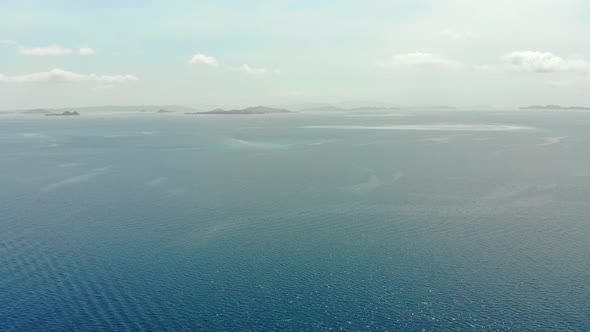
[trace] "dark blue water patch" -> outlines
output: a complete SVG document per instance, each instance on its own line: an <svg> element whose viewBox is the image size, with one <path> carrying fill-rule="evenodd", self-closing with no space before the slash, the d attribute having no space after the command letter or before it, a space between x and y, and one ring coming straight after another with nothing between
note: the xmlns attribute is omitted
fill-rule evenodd
<svg viewBox="0 0 590 332"><path fill-rule="evenodd" d="M92 118L66 122L32 120L22 125L0 123L3 135L13 138L0 140L4 160L0 164L0 295L0 329L17 331L110 330L513 330L584 330L588 325L590 267L588 261L590 170L585 147L588 137L581 127L588 119L546 115L531 117L520 113L505 115L460 113L420 114L413 119L389 120L404 123L515 123L540 128L530 132L481 133L446 134L425 132L305 131L301 126L330 122L345 125L360 120L352 117L308 116L283 118L191 119ZM229 148L219 143L229 136L249 142L280 145L281 149ZM52 148L40 137L22 137L22 131L51 137ZM545 137L569 137L551 145L541 145ZM376 125L384 120L378 117L361 119L363 125Z"/></svg>

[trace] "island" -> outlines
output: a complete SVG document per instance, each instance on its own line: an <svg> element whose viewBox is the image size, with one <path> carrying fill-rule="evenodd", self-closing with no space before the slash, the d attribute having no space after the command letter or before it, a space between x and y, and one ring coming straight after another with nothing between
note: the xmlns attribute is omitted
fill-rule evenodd
<svg viewBox="0 0 590 332"><path fill-rule="evenodd" d="M57 113L45 114L47 116L76 116L81 115L78 112L74 111L65 111L61 113Z"/></svg>
<svg viewBox="0 0 590 332"><path fill-rule="evenodd" d="M544 110L590 110L590 107L575 106L563 107L559 105L547 104L549 105L533 105L525 107L520 107L520 109L525 109Z"/></svg>
<svg viewBox="0 0 590 332"><path fill-rule="evenodd" d="M172 113L175 112L170 110L164 109L160 109L155 113Z"/></svg>
<svg viewBox="0 0 590 332"><path fill-rule="evenodd" d="M203 112L192 112L184 113L190 115L205 115L209 114L228 115L243 115L264 114L291 113L291 111L284 109L267 107L263 106L255 106L257 107L252 107L241 109L229 110L219 109L215 109L211 111Z"/></svg>

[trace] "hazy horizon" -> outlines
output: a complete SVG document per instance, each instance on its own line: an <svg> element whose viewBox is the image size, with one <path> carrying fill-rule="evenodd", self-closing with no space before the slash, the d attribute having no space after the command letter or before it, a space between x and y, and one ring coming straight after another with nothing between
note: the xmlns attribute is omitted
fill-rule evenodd
<svg viewBox="0 0 590 332"><path fill-rule="evenodd" d="M317 110L325 109L348 110L367 108L378 110L396 109L403 110L418 110L422 109L427 110L446 110L450 109L465 110L515 110L530 106L548 106L549 104L514 105L506 106L484 105L455 105L433 104L401 104L377 102L373 103L367 103L351 101L352 102L334 102L330 103L310 102L303 103L293 102L289 103L269 104L262 103L258 104L242 104L234 106L195 104L197 105L169 104L119 104L109 105L105 104L83 105L72 105L57 107L38 107L11 109L0 109L0 112L23 112L31 110L73 110L77 109L82 111L128 109L171 109L202 110L225 109L227 110L259 107L282 108L294 111ZM584 105L562 105L552 104L563 108L570 107L584 107Z"/></svg>
<svg viewBox="0 0 590 332"><path fill-rule="evenodd" d="M535 111L379 110L356 112L303 112L293 115L201 116L131 113L121 116L82 112L82 116L9 115L0 117L0 288L0 331L565 331L585 331L590 324L587 313L590 306L590 240L590 153L590 112Z"/></svg>
<svg viewBox="0 0 590 332"><path fill-rule="evenodd" d="M585 35L589 28L590 4L581 0L499 1L447 0L391 1L377 0L364 2L311 0L299 1L179 1L160 3L144 0L77 2L58 0L39 2L27 0L2 4L0 46L3 61L0 67L0 109L58 108L72 106L115 105L170 105L236 107L252 105L322 104L349 103L415 105L489 105L499 107L513 107L537 104L590 105L590 70L590 48Z"/></svg>

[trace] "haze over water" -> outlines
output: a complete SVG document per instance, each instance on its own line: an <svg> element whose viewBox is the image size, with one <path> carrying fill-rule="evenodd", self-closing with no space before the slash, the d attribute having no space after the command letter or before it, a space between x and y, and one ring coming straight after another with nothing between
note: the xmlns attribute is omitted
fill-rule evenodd
<svg viewBox="0 0 590 332"><path fill-rule="evenodd" d="M590 131L590 113L562 111L400 111L347 114L301 114L245 116L121 115L83 115L75 117L2 115L0 127L0 331L117 330L294 330L363 330L582 331L590 327L590 222Z"/></svg>

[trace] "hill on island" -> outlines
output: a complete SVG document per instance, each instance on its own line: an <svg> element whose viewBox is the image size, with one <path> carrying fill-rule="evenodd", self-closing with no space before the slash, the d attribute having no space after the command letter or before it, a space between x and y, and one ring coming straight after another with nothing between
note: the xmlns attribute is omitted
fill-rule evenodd
<svg viewBox="0 0 590 332"><path fill-rule="evenodd" d="M564 107L560 105L556 105L551 104L547 105L533 105L524 107L520 107L520 109L525 109L546 110L561 110L559 109L568 110L590 110L590 107L574 106Z"/></svg>
<svg viewBox="0 0 590 332"><path fill-rule="evenodd" d="M61 113L56 113L44 114L47 116L77 116L81 114L76 111L65 111Z"/></svg>
<svg viewBox="0 0 590 332"><path fill-rule="evenodd" d="M214 114L229 115L234 114L241 115L264 114L288 113L292 113L291 111L284 109L278 108L274 108L262 106L258 106L254 107L250 107L242 109L227 110L221 109L215 109L211 111L203 112L190 112L184 114Z"/></svg>

